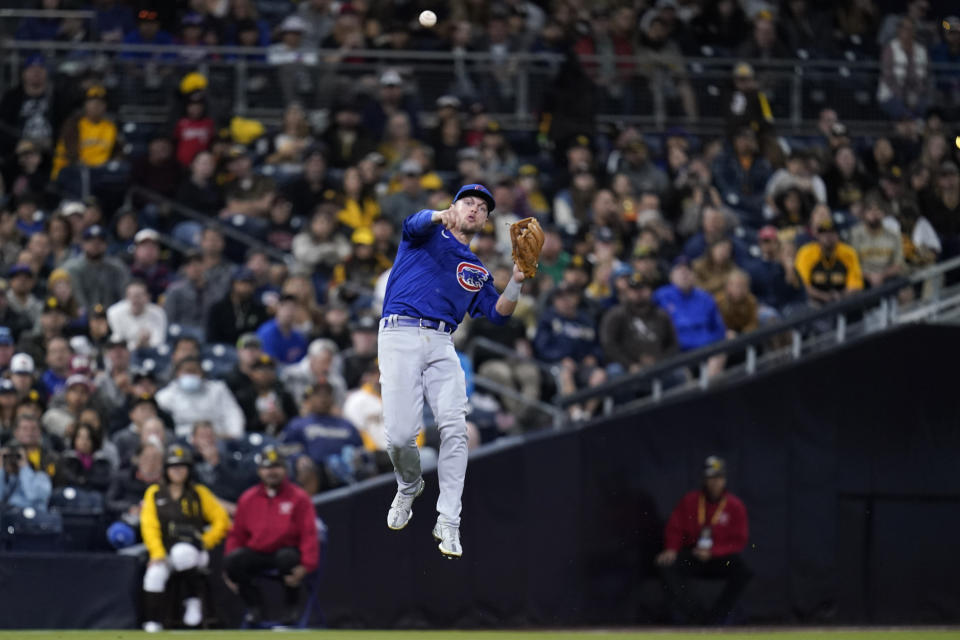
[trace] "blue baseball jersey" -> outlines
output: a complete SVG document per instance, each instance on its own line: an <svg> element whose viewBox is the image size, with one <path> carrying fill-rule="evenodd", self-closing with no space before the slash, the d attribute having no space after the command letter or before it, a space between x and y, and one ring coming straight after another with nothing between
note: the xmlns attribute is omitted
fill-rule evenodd
<svg viewBox="0 0 960 640"><path fill-rule="evenodd" d="M506 323L506 317L494 310L499 294L493 284L492 276L473 252L442 226L431 222L433 210L422 210L404 219L402 227L402 237L397 256L388 280L383 307L382 316L397 315L432 319L457 326L467 312L473 317L484 315L496 324Z"/></svg>

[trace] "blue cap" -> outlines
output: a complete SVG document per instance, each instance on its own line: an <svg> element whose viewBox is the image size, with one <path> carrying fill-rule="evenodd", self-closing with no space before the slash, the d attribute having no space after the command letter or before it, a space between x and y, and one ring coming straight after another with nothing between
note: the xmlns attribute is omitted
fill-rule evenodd
<svg viewBox="0 0 960 640"><path fill-rule="evenodd" d="M246 267L241 266L237 268L234 272L233 277L233 281L256 282L256 277L253 271Z"/></svg>
<svg viewBox="0 0 960 640"><path fill-rule="evenodd" d="M495 201L489 190L481 184L469 184L461 187L456 194L453 200L455 202L466 196L473 195L481 198L488 204L488 214L493 212L495 205Z"/></svg>
<svg viewBox="0 0 960 640"><path fill-rule="evenodd" d="M92 225L86 229L83 233L83 239L86 240L96 238L102 239L106 237L106 233L103 227L99 225Z"/></svg>
<svg viewBox="0 0 960 640"><path fill-rule="evenodd" d="M114 548L121 549L133 545L136 541L136 535L132 527L125 522L117 521L112 524L107 530L107 539Z"/></svg>
<svg viewBox="0 0 960 640"><path fill-rule="evenodd" d="M30 55L25 59L23 66L24 69L35 65L42 66L46 67L46 60L44 56L38 53Z"/></svg>
<svg viewBox="0 0 960 640"><path fill-rule="evenodd" d="M13 345L14 343L13 337L9 328L5 326L0 326L0 345Z"/></svg>
<svg viewBox="0 0 960 640"><path fill-rule="evenodd" d="M672 267L670 268L675 268L680 266L689 267L690 265L690 259L685 255L681 254L674 259L672 263Z"/></svg>
<svg viewBox="0 0 960 640"><path fill-rule="evenodd" d="M7 274L7 278L12 278L18 275L24 274L28 275L33 276L33 273L30 267L26 264L21 263L17 263L9 267Z"/></svg>

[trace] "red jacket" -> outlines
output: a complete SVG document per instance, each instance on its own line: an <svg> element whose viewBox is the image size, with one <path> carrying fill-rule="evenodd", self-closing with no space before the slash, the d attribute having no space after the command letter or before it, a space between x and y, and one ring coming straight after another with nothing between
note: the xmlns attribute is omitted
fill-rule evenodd
<svg viewBox="0 0 960 640"><path fill-rule="evenodd" d="M258 552L271 553L285 547L297 547L301 555L301 563L309 573L317 568L319 555L315 510L309 495L300 488L285 480L274 497L268 495L264 486L260 484L245 491L238 501L233 526L229 533L226 544L226 554L242 546Z"/></svg>
<svg viewBox="0 0 960 640"><path fill-rule="evenodd" d="M713 556L723 556L742 552L748 542L748 518L746 509L742 501L728 491L724 493L726 500L723 510L714 523L714 516L719 505L705 500L705 524L713 523L711 527L711 536L713 543L711 551ZM702 526L699 516L700 497L704 495L701 490L695 490L686 494L677 505L670 517L665 529L665 548L676 551L686 548L694 547L699 539Z"/></svg>

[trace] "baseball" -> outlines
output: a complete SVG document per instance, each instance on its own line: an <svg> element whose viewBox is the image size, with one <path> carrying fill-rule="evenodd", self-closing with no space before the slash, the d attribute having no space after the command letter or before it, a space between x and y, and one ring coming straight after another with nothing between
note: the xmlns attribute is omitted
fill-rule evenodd
<svg viewBox="0 0 960 640"><path fill-rule="evenodd" d="M433 11L429 10L425 10L420 13L419 18L419 22L423 27L428 28L432 27L436 24L437 20L437 16Z"/></svg>

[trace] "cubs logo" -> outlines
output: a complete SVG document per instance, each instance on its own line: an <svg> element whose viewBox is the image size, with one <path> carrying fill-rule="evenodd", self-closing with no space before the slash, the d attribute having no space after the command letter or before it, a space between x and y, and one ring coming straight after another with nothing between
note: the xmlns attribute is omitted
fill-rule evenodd
<svg viewBox="0 0 960 640"><path fill-rule="evenodd" d="M460 285L466 290L473 293L479 291L490 276L489 272L484 267L466 262L460 262L457 267L457 279Z"/></svg>

